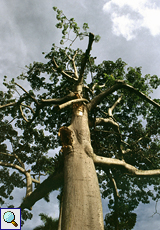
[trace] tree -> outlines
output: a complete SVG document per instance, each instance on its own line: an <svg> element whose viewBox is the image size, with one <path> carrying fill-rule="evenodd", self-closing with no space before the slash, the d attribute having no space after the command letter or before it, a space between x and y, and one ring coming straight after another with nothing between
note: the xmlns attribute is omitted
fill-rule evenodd
<svg viewBox="0 0 160 230"><path fill-rule="evenodd" d="M49 202L48 193L61 187L60 203L61 203L59 223L59 229L65 230L70 229L100 229L104 229L103 217L100 190L103 198L109 198L108 206L111 212L105 216L105 229L132 229L136 222L136 216L133 212L140 202L149 203L149 198L158 201L160 193L159 189L160 162L159 149L160 145L159 140L159 118L160 100L150 98L149 94L160 85L160 81L157 76L142 75L140 67L132 68L126 68L126 63L119 59L115 62L111 61L104 61L100 64L95 64L94 57L90 57L93 42L99 40L99 37L87 32L89 26L84 22L82 33L73 18L69 19L61 11L54 7L57 14L57 28L62 29L61 48L53 44L50 52L44 56L48 60L44 63L35 62L26 67L27 71L18 77L23 86L13 79L7 84L7 77L4 78L4 84L7 88L7 92L0 92L1 104L0 109L1 129L0 138L1 142L0 149L1 158L0 165L3 166L1 170L1 184L0 193L3 198L0 203L5 203L4 198L14 199L10 194L16 186L21 188L26 186L26 195L19 207L30 209L39 199L44 198ZM78 48L71 48L78 38L88 38L88 45L85 52ZM47 156L48 151L56 149L60 144L62 147L58 154L52 157ZM47 179L40 183L40 178L44 175L48 175ZM154 192L150 190L150 185L154 185ZM8 167L19 171L9 171ZM35 191L31 188L35 182ZM30 89L24 87L29 84ZM26 178L26 183L22 180ZM26 170L29 165L30 169Z"/></svg>
<svg viewBox="0 0 160 230"><path fill-rule="evenodd" d="M42 213L41 213L38 215L42 218L41 219L44 223L44 225L40 225L33 229L34 230L57 230L58 228L58 221L57 219L53 219Z"/></svg>

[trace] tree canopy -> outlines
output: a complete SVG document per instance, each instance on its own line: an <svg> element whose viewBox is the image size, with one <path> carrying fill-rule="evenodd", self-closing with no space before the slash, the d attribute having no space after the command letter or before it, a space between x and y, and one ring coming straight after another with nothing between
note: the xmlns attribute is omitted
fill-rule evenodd
<svg viewBox="0 0 160 230"><path fill-rule="evenodd" d="M4 206L6 199L13 200L12 191L16 188L26 187L26 193L17 206L22 208L22 219L32 218L32 214L24 209L30 209L39 199L44 198L49 201L48 194L52 191L63 187L64 161L63 149L57 150L57 154L51 156L51 152L62 145L59 132L61 127L70 125L72 116L72 109L77 102L87 106L92 147L95 155L93 157L99 182L102 198L108 198L108 205L110 212L105 217L105 229L115 229L115 225L122 229L131 229L135 226L137 214L133 212L141 202L147 204L152 200L157 201L160 197L160 151L160 143L159 139L160 129L160 99L151 99L151 94L160 84L160 79L155 75L142 75L141 67L130 68L120 57L116 62L104 60L101 64L96 63L96 57L91 56L91 49L100 37L88 32L89 28L87 23L83 24L82 32L73 18L69 19L61 11L54 7L58 22L56 27L62 30L62 38L59 46L52 44L51 51L47 54L43 52L45 59L44 63L34 62L26 67L26 72L8 82L6 75L3 83L7 90L0 91L0 158L0 181L2 185L0 189L0 203ZM79 49L77 39L88 41L86 52ZM82 86L81 98L78 94L79 86ZM47 175L47 179L40 183L40 178ZM11 201L9 207L13 207Z"/></svg>

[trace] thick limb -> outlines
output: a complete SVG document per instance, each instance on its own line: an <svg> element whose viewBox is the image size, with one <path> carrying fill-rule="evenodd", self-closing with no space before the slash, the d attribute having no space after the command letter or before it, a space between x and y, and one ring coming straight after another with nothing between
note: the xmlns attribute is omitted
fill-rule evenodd
<svg viewBox="0 0 160 230"><path fill-rule="evenodd" d="M110 167L110 168L114 167L119 168L125 170L128 175L133 176L143 177L148 176L160 176L160 169L150 170L140 170L133 166L127 163L123 160L116 159L112 158L103 157L101 156L97 156L95 153L93 159L93 160L96 165L106 165Z"/></svg>
<svg viewBox="0 0 160 230"><path fill-rule="evenodd" d="M123 89L122 88L129 90L129 91L134 93L144 100L155 106L156 108L160 109L160 105L151 99L143 93L131 86L125 83L124 81L120 80L116 80L114 85L104 91L92 99L90 103L89 102L87 106L89 111L95 108L96 106L97 105L102 102L105 97L106 99L106 97L119 89Z"/></svg>

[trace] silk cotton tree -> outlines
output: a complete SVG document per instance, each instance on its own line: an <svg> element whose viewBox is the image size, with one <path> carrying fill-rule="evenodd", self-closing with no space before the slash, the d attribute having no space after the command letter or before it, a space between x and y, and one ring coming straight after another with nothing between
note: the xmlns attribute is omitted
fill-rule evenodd
<svg viewBox="0 0 160 230"><path fill-rule="evenodd" d="M136 214L133 212L140 202L149 203L150 197L157 202L159 198L159 177L160 173L159 138L159 117L160 102L158 99L152 100L148 95L159 86L160 82L157 76L142 75L141 68L127 68L126 63L119 59L115 62L111 61L104 61L100 64L95 64L95 58L91 56L92 45L99 37L87 32L89 26L84 22L82 33L73 18L69 19L61 11L54 7L57 14L57 28L62 29L61 48L53 44L50 52L45 55L46 63L35 62L26 67L26 72L21 74L17 80L13 79L7 84L7 77L3 78L7 91L1 92L0 119L1 119L0 148L1 181L3 185L0 190L2 205L7 198L12 199L11 193L15 187L26 187L26 195L19 207L23 210L30 209L41 197L49 201L48 193L61 187L59 230L78 229L91 230L104 229L132 229L136 222ZM78 38L88 38L88 44L85 52L78 48L70 48L75 45ZM105 215L105 225L104 224L101 199L101 194L103 198L108 198L108 206L111 212ZM56 155L48 156L48 154L61 145L61 150ZM47 179L40 183L40 178L44 175L48 175ZM154 192L149 189L151 184L154 188ZM13 172L9 171L10 168L17 170ZM33 182L36 186L33 192Z"/></svg>

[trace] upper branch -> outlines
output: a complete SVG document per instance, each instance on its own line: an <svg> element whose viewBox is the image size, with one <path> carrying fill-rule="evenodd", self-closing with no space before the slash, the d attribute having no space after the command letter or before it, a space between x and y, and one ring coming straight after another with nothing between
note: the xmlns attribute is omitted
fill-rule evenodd
<svg viewBox="0 0 160 230"><path fill-rule="evenodd" d="M71 72L72 73L74 74L76 79L78 80L79 76L78 75L77 68L75 62L75 58L77 54L77 51L76 51L73 57L74 58L70 58L70 56L66 53L67 56L72 63L73 64L74 72L75 73ZM67 73L70 71L66 71Z"/></svg>
<svg viewBox="0 0 160 230"><path fill-rule="evenodd" d="M89 55L92 48L92 44L94 40L94 34L90 33L89 34L89 41L88 46L85 53L83 58L82 59L81 64L80 75L78 81L79 84L82 84L83 82L83 76L86 65L86 63L87 63L89 59Z"/></svg>
<svg viewBox="0 0 160 230"><path fill-rule="evenodd" d="M93 109L97 105L107 96L119 89L125 88L126 89L134 93L140 97L141 98L145 100L159 109L160 109L160 105L151 99L143 93L131 86L125 83L124 81L120 80L116 80L114 85L112 86L108 89L107 89L95 97L87 104L87 107L89 111Z"/></svg>
<svg viewBox="0 0 160 230"><path fill-rule="evenodd" d="M75 99L67 102L58 106L60 108L58 109L62 109L74 103L83 102L88 102L88 100L84 98L80 99Z"/></svg>
<svg viewBox="0 0 160 230"><path fill-rule="evenodd" d="M67 74L64 70L60 70L60 68L56 62L53 56L53 62L57 70L61 72L63 76L64 76L72 80L77 81L77 79L72 77L71 75Z"/></svg>
<svg viewBox="0 0 160 230"><path fill-rule="evenodd" d="M93 159L93 160L95 164L100 165L106 165L112 167L120 167L124 168L129 175L134 176L142 176L140 177L149 176L160 176L160 169L150 170L139 170L135 167L127 163L123 160L116 159L110 158L99 156L98 157L95 153Z"/></svg>
<svg viewBox="0 0 160 230"><path fill-rule="evenodd" d="M120 80L116 81L121 84L123 84L123 88L124 88L134 93L151 104L157 108L160 109L160 104L157 103L150 98L146 95L133 87L127 84Z"/></svg>
<svg viewBox="0 0 160 230"><path fill-rule="evenodd" d="M62 98L58 98L48 99L43 99L41 100L43 104L42 103L43 106L47 105L56 104L61 104L66 102L77 97L75 95L73 92L70 92L69 94Z"/></svg>
<svg viewBox="0 0 160 230"><path fill-rule="evenodd" d="M117 90L124 87L123 86L122 84L115 83L117 84L114 84L113 86L106 90L101 93L93 98L87 105L87 107L89 111L96 107L96 105L98 105L104 98Z"/></svg>

